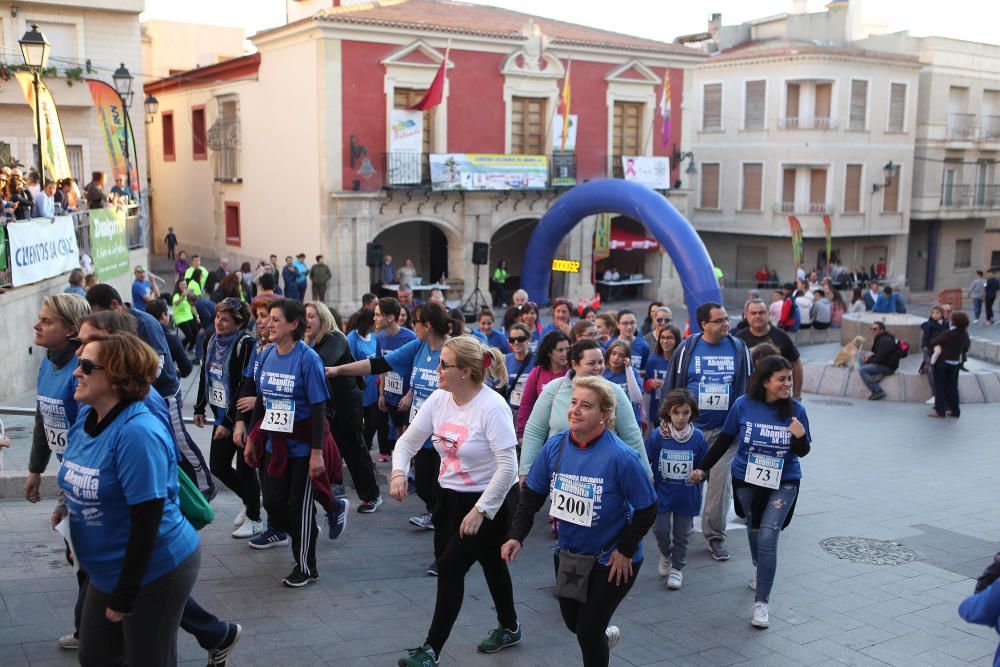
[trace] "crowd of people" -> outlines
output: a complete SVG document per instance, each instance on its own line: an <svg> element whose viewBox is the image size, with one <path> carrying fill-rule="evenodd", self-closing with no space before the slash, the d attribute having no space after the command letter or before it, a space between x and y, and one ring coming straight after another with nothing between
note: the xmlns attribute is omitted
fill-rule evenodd
<svg viewBox="0 0 1000 667"><path fill-rule="evenodd" d="M37 172L31 169L26 175L20 167L0 167L0 222L27 220L33 218L49 218L82 210L118 206L125 207L136 202L137 195L128 185L125 176L116 176L115 185L106 191L106 174L102 172L93 172L90 182L81 190L74 179L67 177L57 181L49 178L42 180Z"/></svg>

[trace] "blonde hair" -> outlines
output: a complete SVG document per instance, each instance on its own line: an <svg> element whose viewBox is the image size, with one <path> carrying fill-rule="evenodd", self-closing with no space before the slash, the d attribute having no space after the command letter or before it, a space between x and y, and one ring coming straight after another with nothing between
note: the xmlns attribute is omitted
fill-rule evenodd
<svg viewBox="0 0 1000 667"><path fill-rule="evenodd" d="M456 365L463 370L468 369L473 383L482 384L488 373L499 388L507 385L508 377L504 355L498 348L485 346L479 339L471 335L461 335L447 340L443 345L454 353L456 360ZM484 368L484 362L488 354L490 363L488 368Z"/></svg>
<svg viewBox="0 0 1000 667"><path fill-rule="evenodd" d="M91 314L91 308L86 299L78 295L65 293L46 296L43 300L42 306L48 309L64 322L66 326L73 329L78 333L82 319Z"/></svg>
<svg viewBox="0 0 1000 667"><path fill-rule="evenodd" d="M617 404L614 386L601 376L575 376L573 383L574 392L577 388L587 389L594 392L598 399L599 406L605 421L605 425L608 430L614 430Z"/></svg>
<svg viewBox="0 0 1000 667"><path fill-rule="evenodd" d="M308 301L304 304L306 308L312 307L316 310L320 325L320 330L318 334L312 342L314 343L322 338L323 336L332 331L337 333L341 333L337 325L332 313L329 308L325 303L318 301Z"/></svg>

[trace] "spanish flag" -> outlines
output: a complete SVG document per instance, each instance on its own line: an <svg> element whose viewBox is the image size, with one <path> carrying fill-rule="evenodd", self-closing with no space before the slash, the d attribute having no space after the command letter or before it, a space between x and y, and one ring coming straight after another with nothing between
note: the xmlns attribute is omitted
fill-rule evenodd
<svg viewBox="0 0 1000 667"><path fill-rule="evenodd" d="M561 97L560 108L563 124L561 135L561 152L565 152L570 123L570 107L571 97L570 74L572 61L570 58L566 71Z"/></svg>
<svg viewBox="0 0 1000 667"><path fill-rule="evenodd" d="M663 86L660 103L660 110L663 121L662 134L662 145L667 147L670 143L671 111L671 93L669 77L669 68L665 73Z"/></svg>

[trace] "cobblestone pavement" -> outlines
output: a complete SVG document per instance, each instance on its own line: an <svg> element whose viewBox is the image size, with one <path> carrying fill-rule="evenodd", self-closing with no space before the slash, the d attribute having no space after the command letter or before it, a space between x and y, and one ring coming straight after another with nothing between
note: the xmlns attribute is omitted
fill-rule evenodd
<svg viewBox="0 0 1000 667"><path fill-rule="evenodd" d="M746 587L751 568L743 528L730 530L731 561L712 562L701 536L693 536L682 591L668 591L656 574L656 547L652 537L646 538L647 563L613 621L622 627L623 639L613 652L612 665L989 665L998 640L992 629L965 625L956 614L957 604L972 590L973 580L1000 546L1000 512L996 504L1000 450L995 447L996 407L974 405L964 408L961 420L929 420L924 405L890 405L806 396L814 440L814 452L804 460L802 493L792 526L781 535L777 580L771 598L771 628L761 631L749 626L753 593ZM285 549L256 552L228 535L239 503L226 491L216 501L218 520L201 532L204 562L194 596L206 608L244 625L244 637L231 659L231 665L393 665L404 649L422 643L434 604L435 581L423 572L431 557L431 534L410 529L405 519L419 510L413 499L401 505L389 499L375 515L351 514L346 534L333 543L323 538L319 547L320 581L308 588L290 591L279 584L293 562ZM0 501L0 666L75 664L75 654L59 650L54 639L70 630L76 581L62 557L62 542L46 527L51 500L34 507L23 501ZM541 520L512 569L518 612L527 634L522 644L490 657L476 654L475 645L496 623L488 592L478 567L467 576L465 604L442 660L442 665L556 666L581 664L575 640L562 625L552 596L551 543ZM833 544L831 554L819 546L824 539L848 537L890 541L883 558L905 560L909 549L917 559L897 565L858 564L833 555L872 556L874 551ZM182 632L178 648L183 665L205 665L205 653Z"/></svg>

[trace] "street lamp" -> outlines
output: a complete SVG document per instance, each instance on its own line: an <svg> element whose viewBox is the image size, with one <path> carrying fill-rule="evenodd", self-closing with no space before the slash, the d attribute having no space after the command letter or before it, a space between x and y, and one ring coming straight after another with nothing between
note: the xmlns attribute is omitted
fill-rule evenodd
<svg viewBox="0 0 1000 667"><path fill-rule="evenodd" d="M874 194L882 190L891 186L893 178L898 167L891 160L883 166L883 183L874 183L872 186L872 193Z"/></svg>
<svg viewBox="0 0 1000 667"><path fill-rule="evenodd" d="M125 128L126 134L123 149L126 165L126 176L129 192L132 192L131 183L131 159L129 151L129 142L131 134L129 111L133 96L132 89L134 78L122 62L119 68L114 72L112 76L114 87L122 101L125 120Z"/></svg>
<svg viewBox="0 0 1000 667"><path fill-rule="evenodd" d="M41 108L39 95L40 81L40 72L46 67L50 53L51 46L36 24L32 24L30 30L24 34L19 43L24 61L33 74L33 80L35 107L37 147L36 156L39 172L39 182L43 187L45 182L44 173L42 143L43 137L41 129Z"/></svg>
<svg viewBox="0 0 1000 667"><path fill-rule="evenodd" d="M693 152L690 151L682 152L675 143L673 146L673 163L679 167L685 159L689 159L690 161L685 173L690 176L697 175L698 171L695 165Z"/></svg>
<svg viewBox="0 0 1000 667"><path fill-rule="evenodd" d="M157 98L151 94L148 94L144 102L145 111L147 116L146 124L152 124L158 111L159 104Z"/></svg>

